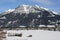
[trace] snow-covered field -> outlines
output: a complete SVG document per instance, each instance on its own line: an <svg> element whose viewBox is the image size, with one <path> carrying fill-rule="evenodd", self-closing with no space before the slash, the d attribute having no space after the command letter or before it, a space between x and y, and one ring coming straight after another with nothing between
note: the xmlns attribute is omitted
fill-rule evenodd
<svg viewBox="0 0 60 40"><path fill-rule="evenodd" d="M4 40L60 40L60 32L58 31L49 31L37 30L7 30L6 39ZM8 36L8 34L20 34L21 32L22 36L23 37L15 36ZM32 37L29 37L27 36L32 35Z"/></svg>

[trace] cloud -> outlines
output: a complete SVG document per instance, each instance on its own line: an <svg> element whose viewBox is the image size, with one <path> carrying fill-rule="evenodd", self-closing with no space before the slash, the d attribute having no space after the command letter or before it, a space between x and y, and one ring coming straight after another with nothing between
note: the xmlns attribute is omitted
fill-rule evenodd
<svg viewBox="0 0 60 40"><path fill-rule="evenodd" d="M39 3L43 3L48 5L53 4L51 1L52 0L31 0L31 1Z"/></svg>

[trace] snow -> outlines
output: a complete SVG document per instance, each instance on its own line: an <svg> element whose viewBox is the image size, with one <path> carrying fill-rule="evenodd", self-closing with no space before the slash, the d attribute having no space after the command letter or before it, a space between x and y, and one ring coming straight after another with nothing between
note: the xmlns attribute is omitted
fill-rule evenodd
<svg viewBox="0 0 60 40"><path fill-rule="evenodd" d="M45 27L45 25L39 25L39 27Z"/></svg>
<svg viewBox="0 0 60 40"><path fill-rule="evenodd" d="M58 13L53 11L54 14L58 14Z"/></svg>
<svg viewBox="0 0 60 40"><path fill-rule="evenodd" d="M28 13L29 11L29 9L27 9L28 5L23 5L24 9L24 12Z"/></svg>
<svg viewBox="0 0 60 40"><path fill-rule="evenodd" d="M49 11L49 9L42 7L41 8L46 10Z"/></svg>
<svg viewBox="0 0 60 40"><path fill-rule="evenodd" d="M9 13L14 11L16 9L10 9L5 11Z"/></svg>
<svg viewBox="0 0 60 40"><path fill-rule="evenodd" d="M38 18L42 17L40 16L42 15L38 15Z"/></svg>
<svg viewBox="0 0 60 40"><path fill-rule="evenodd" d="M20 13L24 13L28 14L29 12L29 8L27 8L31 6L28 5L23 5L25 4L22 5L18 7L16 7L18 8L14 10Z"/></svg>
<svg viewBox="0 0 60 40"><path fill-rule="evenodd" d="M60 40L60 32L58 31L49 31L37 30L7 30L6 39L7 40ZM22 37L14 36L8 36L8 34L20 34L18 33L22 33ZM32 37L27 37L30 35L32 35Z"/></svg>
<svg viewBox="0 0 60 40"><path fill-rule="evenodd" d="M22 5L18 7L16 7L18 8L14 10L21 13L27 13L25 14L34 13L40 12L41 11L37 11L39 10L43 10L44 11L45 10L50 12L50 9L38 6L38 5L33 6L29 5L22 4L24 5ZM55 14L59 14L57 12L51 11ZM37 8L38 10L35 10L34 8ZM10 11L11 11L11 9L7 10Z"/></svg>
<svg viewBox="0 0 60 40"><path fill-rule="evenodd" d="M44 9L48 11L50 9L45 8Z"/></svg>
<svg viewBox="0 0 60 40"><path fill-rule="evenodd" d="M6 26L9 26L7 25L11 24L12 21L9 21Z"/></svg>
<svg viewBox="0 0 60 40"><path fill-rule="evenodd" d="M55 25L47 25L47 27L55 27Z"/></svg>
<svg viewBox="0 0 60 40"><path fill-rule="evenodd" d="M1 17L0 19L6 19L5 15L4 17Z"/></svg>
<svg viewBox="0 0 60 40"><path fill-rule="evenodd" d="M37 5L34 5L38 8L41 8Z"/></svg>
<svg viewBox="0 0 60 40"><path fill-rule="evenodd" d="M19 26L20 27L27 27L25 26L21 26L23 25Z"/></svg>

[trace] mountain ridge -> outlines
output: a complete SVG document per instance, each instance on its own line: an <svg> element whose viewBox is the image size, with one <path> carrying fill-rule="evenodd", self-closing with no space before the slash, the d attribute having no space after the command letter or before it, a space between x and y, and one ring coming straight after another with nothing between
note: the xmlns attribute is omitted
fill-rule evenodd
<svg viewBox="0 0 60 40"><path fill-rule="evenodd" d="M17 8L8 10L9 11L2 13L4 14L0 14L0 27L22 27L20 26L25 27L41 27L41 25L45 25L46 26L51 25L49 26L54 25L53 27L55 27L56 25L56 27L60 25L60 17L59 19L60 15L54 14L54 12L49 10L50 9L43 8L36 5L36 6L23 5L18 7ZM11 11L10 12L10 10L11 10Z"/></svg>

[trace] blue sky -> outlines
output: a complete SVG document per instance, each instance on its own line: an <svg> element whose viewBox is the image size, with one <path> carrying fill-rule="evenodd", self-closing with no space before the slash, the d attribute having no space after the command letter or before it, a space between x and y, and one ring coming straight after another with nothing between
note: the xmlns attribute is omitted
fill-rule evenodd
<svg viewBox="0 0 60 40"><path fill-rule="evenodd" d="M39 5L39 6L47 8L54 11L60 11L60 0L0 0L0 12L4 12L5 10L12 9L16 8L18 5L26 4L27 5Z"/></svg>

